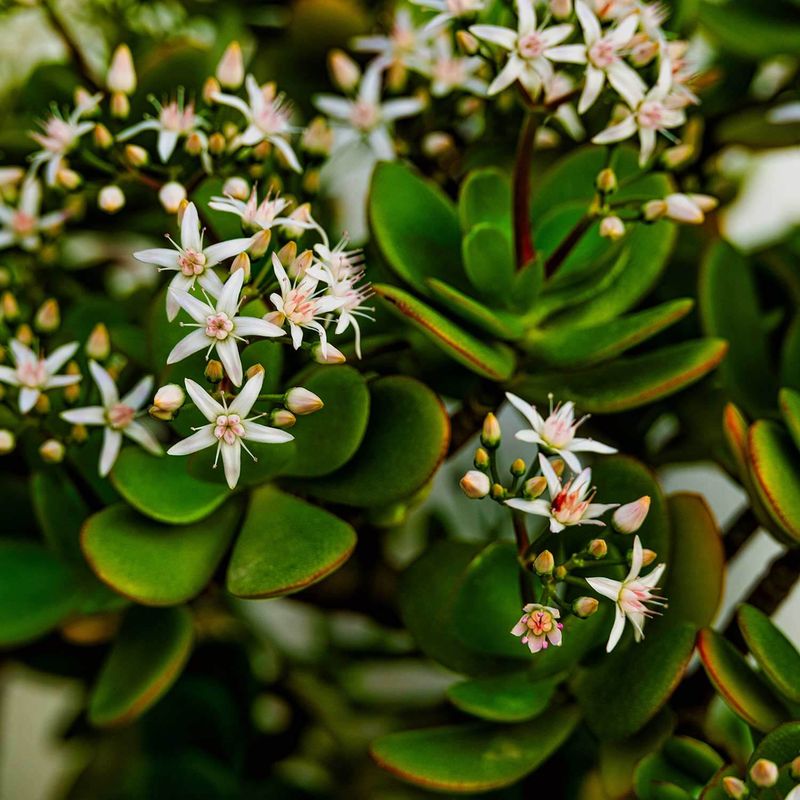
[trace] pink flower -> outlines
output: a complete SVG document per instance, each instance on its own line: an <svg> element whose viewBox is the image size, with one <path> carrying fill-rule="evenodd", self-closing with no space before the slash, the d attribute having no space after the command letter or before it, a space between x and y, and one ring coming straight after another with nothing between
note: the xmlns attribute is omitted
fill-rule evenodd
<svg viewBox="0 0 800 800"><path fill-rule="evenodd" d="M525 613L511 631L513 635L521 637L521 642L528 645L531 652L535 653L552 646L561 646L563 624L557 621L561 615L558 609L538 604L527 604L523 609Z"/></svg>

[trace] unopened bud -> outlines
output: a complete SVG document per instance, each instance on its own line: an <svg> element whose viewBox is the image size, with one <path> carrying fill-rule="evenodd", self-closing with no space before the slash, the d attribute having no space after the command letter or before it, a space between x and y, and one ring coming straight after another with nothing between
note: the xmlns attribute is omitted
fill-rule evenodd
<svg viewBox="0 0 800 800"><path fill-rule="evenodd" d="M81 424L76 424L71 428L70 435L70 440L78 444L83 444L89 439L89 433L87 427Z"/></svg>
<svg viewBox="0 0 800 800"><path fill-rule="evenodd" d="M111 115L116 118L121 119L127 118L130 112L130 103L126 94L120 92L116 92L111 95L110 106Z"/></svg>
<svg viewBox="0 0 800 800"><path fill-rule="evenodd" d="M101 210L111 214L115 213L124 207L125 203L125 196L121 189L115 185L107 185L101 189L98 195L98 205Z"/></svg>
<svg viewBox="0 0 800 800"><path fill-rule="evenodd" d="M284 402L287 408L294 413L298 415L305 415L317 412L324 406L323 402L317 395L302 387L293 387L286 393Z"/></svg>
<svg viewBox="0 0 800 800"><path fill-rule="evenodd" d="M277 256L282 265L286 268L294 261L297 256L297 245L295 241L290 241L277 252Z"/></svg>
<svg viewBox="0 0 800 800"><path fill-rule="evenodd" d="M748 796L749 792L745 783L739 778L732 776L725 776L722 780L723 789L727 795L735 800L742 800Z"/></svg>
<svg viewBox="0 0 800 800"><path fill-rule="evenodd" d="M550 0L550 10L552 14L556 19L563 20L569 17L572 12L572 0Z"/></svg>
<svg viewBox="0 0 800 800"><path fill-rule="evenodd" d="M556 458L550 461L550 465L553 470L559 478L563 475L566 468L566 464L564 460L560 458Z"/></svg>
<svg viewBox="0 0 800 800"><path fill-rule="evenodd" d="M599 233L601 237L615 241L621 239L625 234L625 223L617 216L607 216L601 221Z"/></svg>
<svg viewBox="0 0 800 800"><path fill-rule="evenodd" d="M55 439L48 439L39 447L39 453L42 459L47 463L57 464L62 462L65 454L65 448L62 442Z"/></svg>
<svg viewBox="0 0 800 800"><path fill-rule="evenodd" d="M31 326L26 323L23 323L18 326L15 333L15 338L22 343L28 346L32 345L34 340L34 334Z"/></svg>
<svg viewBox="0 0 800 800"><path fill-rule="evenodd" d="M800 780L800 755L791 761L790 769L790 773L793 779Z"/></svg>
<svg viewBox="0 0 800 800"><path fill-rule="evenodd" d="M104 323L97 323L92 330L87 340L85 347L85 351L88 357L97 361L103 361L109 357L111 350L110 336L107 328Z"/></svg>
<svg viewBox="0 0 800 800"><path fill-rule="evenodd" d="M16 443L16 438L13 432L7 429L0 429L0 455L5 455L10 453L14 450Z"/></svg>
<svg viewBox="0 0 800 800"><path fill-rule="evenodd" d="M262 257L268 250L271 240L271 230L266 229L258 232L253 238L249 251L253 257L257 259Z"/></svg>
<svg viewBox="0 0 800 800"><path fill-rule="evenodd" d="M248 380L256 376L265 372L264 367L260 363L254 364L247 369L245 373L245 376Z"/></svg>
<svg viewBox="0 0 800 800"><path fill-rule="evenodd" d="M646 203L642 206L642 214L645 221L654 222L663 218L667 212L667 203L663 200L654 200Z"/></svg>
<svg viewBox="0 0 800 800"><path fill-rule="evenodd" d="M538 575L551 575L555 567L554 557L551 551L547 550L543 550L536 558L533 565L535 570Z"/></svg>
<svg viewBox="0 0 800 800"><path fill-rule="evenodd" d="M242 252L235 257L231 264L230 270L230 274L234 274L236 271L241 270L244 272L244 281L245 283L249 282L251 275L251 264L250 259L246 252Z"/></svg>
<svg viewBox="0 0 800 800"><path fill-rule="evenodd" d="M322 364L340 364L345 362L346 358L340 350L328 342L326 349L320 344L315 345L312 352L313 357L316 362Z"/></svg>
<svg viewBox="0 0 800 800"><path fill-rule="evenodd" d="M216 77L222 87L230 89L236 89L240 87L244 80L244 66L243 57L240 45L237 41L233 41L227 47L216 68Z"/></svg>
<svg viewBox="0 0 800 800"><path fill-rule="evenodd" d="M150 414L159 418L166 418L158 414L168 414L167 419L171 419L174 415L183 405L185 401L185 394L183 389L177 384L168 384L159 388L155 395L152 406L150 410Z"/></svg>
<svg viewBox="0 0 800 800"><path fill-rule="evenodd" d="M761 788L771 788L777 783L779 775L779 770L777 765L773 762L764 758L759 758L753 765L750 770L750 777L754 784Z"/></svg>
<svg viewBox="0 0 800 800"><path fill-rule="evenodd" d="M56 180L59 186L69 191L76 189L82 184L82 176L76 171L66 167L62 167L57 171Z"/></svg>
<svg viewBox="0 0 800 800"><path fill-rule="evenodd" d="M547 480L542 476L536 476L525 482L523 489L524 496L529 499L535 499L542 495L547 488Z"/></svg>
<svg viewBox="0 0 800 800"><path fill-rule="evenodd" d="M328 66L331 77L334 83L345 92L349 92L356 88L361 78L361 71L357 63L348 55L340 49L334 49L329 52L328 59Z"/></svg>
<svg viewBox="0 0 800 800"><path fill-rule="evenodd" d="M425 156L432 159L439 159L455 151L455 141L451 134L441 131L434 131L425 135L422 141L422 151Z"/></svg>
<svg viewBox="0 0 800 800"><path fill-rule="evenodd" d="M657 557L657 552L647 548L643 548L642 555L642 566L648 566L654 562Z"/></svg>
<svg viewBox="0 0 800 800"><path fill-rule="evenodd" d="M315 155L324 156L329 154L331 150L333 142L333 132L324 117L315 117L302 134L301 142L304 149L310 153Z"/></svg>
<svg viewBox="0 0 800 800"><path fill-rule="evenodd" d="M596 559L604 558L607 554L608 550L607 544L605 540L599 538L591 540L587 548L588 553Z"/></svg>
<svg viewBox="0 0 800 800"><path fill-rule="evenodd" d="M499 445L501 441L501 429L498 421L495 415L491 412L486 415L482 428L481 439L483 446L489 449L496 449Z"/></svg>
<svg viewBox="0 0 800 800"><path fill-rule="evenodd" d="M639 530L646 519L650 508L651 498L645 495L635 501L623 505L616 509L611 520L613 528L619 533L628 534L632 534Z"/></svg>
<svg viewBox="0 0 800 800"><path fill-rule="evenodd" d="M471 56L477 54L479 47L479 42L475 36L466 30L459 30L456 34L456 41L459 48L465 55Z"/></svg>
<svg viewBox="0 0 800 800"><path fill-rule="evenodd" d="M498 483L494 483L491 487L490 494L492 499L500 501L506 499L506 490L502 485Z"/></svg>
<svg viewBox="0 0 800 800"><path fill-rule="evenodd" d="M182 203L187 197L187 191L182 184L175 181L170 181L162 186L158 195L160 203L168 214L176 214Z"/></svg>
<svg viewBox="0 0 800 800"><path fill-rule="evenodd" d="M239 176L234 176L229 178L224 182L222 190L224 195L228 195L239 200L246 201L250 195L250 187L247 181L243 178Z"/></svg>
<svg viewBox="0 0 800 800"><path fill-rule="evenodd" d="M289 428L294 426L296 422L296 416L290 411L286 409L275 409L271 414L270 420L272 425L279 428Z"/></svg>
<svg viewBox="0 0 800 800"><path fill-rule="evenodd" d="M124 149L124 154L125 158L130 165L137 168L146 165L149 161L149 154L147 150L139 145L131 144L127 144Z"/></svg>
<svg viewBox="0 0 800 800"><path fill-rule="evenodd" d="M618 187L618 182L616 174L611 168L605 168L598 174L595 183L597 190L604 194L610 194L616 191Z"/></svg>
<svg viewBox="0 0 800 800"><path fill-rule="evenodd" d="M510 467L510 471L513 477L520 477L525 474L527 470L527 466L524 460L520 459L515 459L517 460L513 461Z"/></svg>
<svg viewBox="0 0 800 800"><path fill-rule="evenodd" d="M596 598L583 596L578 598L573 602L572 609L576 616L583 619L587 618L596 612L599 606L599 602Z"/></svg>
<svg viewBox="0 0 800 800"><path fill-rule="evenodd" d="M34 320L34 327L41 333L51 333L58 329L60 322L60 308L57 300L53 298L49 298L40 306L36 313Z"/></svg>
<svg viewBox="0 0 800 800"><path fill-rule="evenodd" d="M215 384L221 382L224 377L224 370L220 361L212 359L207 362L204 374L206 379L210 382Z"/></svg>
<svg viewBox="0 0 800 800"><path fill-rule="evenodd" d="M490 457L487 451L481 447L476 450L473 462L476 469L483 470L481 471L488 469L490 465Z"/></svg>
<svg viewBox="0 0 800 800"><path fill-rule="evenodd" d="M77 383L66 386L63 390L63 396L66 403L71 404L76 403L80 397L80 385Z"/></svg>
<svg viewBox="0 0 800 800"><path fill-rule="evenodd" d="M633 64L637 67L642 67L647 65L655 58L659 51L659 42L648 38L644 38L634 42L630 48L630 56Z"/></svg>
<svg viewBox="0 0 800 800"><path fill-rule="evenodd" d="M471 499L481 499L487 496L491 489L490 479L485 473L477 470L470 470L460 479L460 486L465 495Z"/></svg>
<svg viewBox="0 0 800 800"><path fill-rule="evenodd" d="M205 144L204 139L196 130L187 137L184 145L184 149L186 153L192 156L199 156L203 151Z"/></svg>
<svg viewBox="0 0 800 800"><path fill-rule="evenodd" d="M179 226L182 224L185 213L189 205L188 199L184 199L180 204L178 208L176 216L177 218L177 222Z"/></svg>
<svg viewBox="0 0 800 800"><path fill-rule="evenodd" d="M662 162L667 169L672 170L676 170L691 160L695 154L695 149L693 145L686 143L670 147L663 151L661 158Z"/></svg>
<svg viewBox="0 0 800 800"><path fill-rule="evenodd" d="M135 91L137 83L137 78L131 52L127 44L120 44L114 51L106 77L106 84L109 91L129 95Z"/></svg>
<svg viewBox="0 0 800 800"><path fill-rule="evenodd" d="M14 322L19 318L20 312L19 306L15 296L11 291L5 291L0 298L0 307L3 319L9 322Z"/></svg>
<svg viewBox="0 0 800 800"><path fill-rule="evenodd" d="M213 132L208 139L208 149L211 154L216 155L224 153L226 146L226 140L223 134L219 132Z"/></svg>
<svg viewBox="0 0 800 800"><path fill-rule="evenodd" d="M313 263L314 253L310 250L306 250L295 258L287 268L287 272L291 278L296 279L302 278L306 273L309 267L311 267Z"/></svg>
<svg viewBox="0 0 800 800"><path fill-rule="evenodd" d="M114 141L113 136L109 130L105 125L99 123L95 125L93 132L93 140L96 147L103 150L109 149L113 144Z"/></svg>
<svg viewBox="0 0 800 800"><path fill-rule="evenodd" d="M205 81L203 85L201 94L203 101L210 106L215 100L216 95L221 92L221 87L218 80L214 76L210 76Z"/></svg>

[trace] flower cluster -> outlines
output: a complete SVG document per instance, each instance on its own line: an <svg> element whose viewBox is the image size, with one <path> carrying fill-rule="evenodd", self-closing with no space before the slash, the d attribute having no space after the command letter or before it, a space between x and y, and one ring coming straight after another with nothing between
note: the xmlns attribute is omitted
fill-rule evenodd
<svg viewBox="0 0 800 800"><path fill-rule="evenodd" d="M524 460L516 459L509 468L513 479L509 487L501 483L497 455L502 433L496 417L490 413L485 420L473 467L461 480L462 491L472 499L490 498L512 510L520 560L526 567L524 584L537 602L525 602L523 616L511 632L534 652L562 644L561 611L585 619L599 608L599 599L582 595L569 602L565 593L569 583L585 584L602 598L614 602L615 617L606 648L609 652L617 646L627 622L632 625L636 642L644 637L644 621L665 604L656 587L667 565L661 563L646 575L641 574L643 567L653 562L657 554L644 548L638 535L634 536L632 548L628 554L607 538L610 530L602 518L612 510L611 530L623 536L635 534L645 522L651 505L648 495L626 504L596 502L591 467L582 467L578 453L615 454L615 448L592 439L576 437L577 429L587 418L576 419L573 402L551 406L546 417L520 397L507 392L507 400L532 427L517 431L516 439L537 446L537 456L530 470ZM553 554L558 537L566 528L590 526L601 531L558 565ZM629 567L625 578L586 576L582 571L601 558L606 566ZM545 528L531 543L525 521L525 514L548 520ZM611 546L621 553L618 560L608 557Z"/></svg>

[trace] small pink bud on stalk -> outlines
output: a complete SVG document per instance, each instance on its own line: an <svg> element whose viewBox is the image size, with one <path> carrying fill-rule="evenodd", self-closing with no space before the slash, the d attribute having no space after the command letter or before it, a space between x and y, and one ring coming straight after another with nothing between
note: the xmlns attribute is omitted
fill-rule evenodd
<svg viewBox="0 0 800 800"><path fill-rule="evenodd" d="M287 408L295 414L300 416L314 413L322 409L324 405L322 400L314 393L302 387L293 387L286 393L284 402Z"/></svg>
<svg viewBox="0 0 800 800"><path fill-rule="evenodd" d="M223 194L228 195L238 200L245 201L249 198L250 192L250 187L248 183L244 178L238 176L234 176L227 179L223 185Z"/></svg>
<svg viewBox="0 0 800 800"><path fill-rule="evenodd" d="M487 451L481 447L476 450L473 462L476 469L483 471L487 470L490 465L490 457Z"/></svg>
<svg viewBox="0 0 800 800"><path fill-rule="evenodd" d="M511 464L510 469L511 475L514 477L520 477L524 475L527 470L527 466L524 460L521 459L517 459Z"/></svg>
<svg viewBox="0 0 800 800"><path fill-rule="evenodd" d="M221 132L213 132L208 139L208 150L213 155L219 155L224 153L227 145L225 137Z"/></svg>
<svg viewBox="0 0 800 800"><path fill-rule="evenodd" d="M106 84L109 91L115 93L121 93L125 95L130 95L135 91L137 84L137 79L132 54L127 44L120 44L114 51L106 77Z"/></svg>
<svg viewBox="0 0 800 800"><path fill-rule="evenodd" d="M200 134L195 131L190 134L186 139L184 146L184 149L186 153L192 156L198 156L203 152L204 146L204 141Z"/></svg>
<svg viewBox="0 0 800 800"><path fill-rule="evenodd" d="M292 412L285 409L276 409L271 414L270 420L272 425L279 428L292 428L296 423L296 417Z"/></svg>
<svg viewBox="0 0 800 800"><path fill-rule="evenodd" d="M329 343L324 353L321 344L316 344L312 351L314 360L318 363L323 364L340 364L345 362L346 358L340 350Z"/></svg>
<svg viewBox="0 0 800 800"><path fill-rule="evenodd" d="M357 63L341 49L334 49L329 52L328 59L328 68L333 82L343 91L347 93L356 88L361 78L361 71Z"/></svg>
<svg viewBox="0 0 800 800"><path fill-rule="evenodd" d="M268 250L271 240L271 231L269 229L259 231L253 238L249 251L254 258L261 258Z"/></svg>
<svg viewBox="0 0 800 800"><path fill-rule="evenodd" d="M566 465L563 459L559 458L555 458L550 463L551 467L559 478L563 475L566 468Z"/></svg>
<svg viewBox="0 0 800 800"><path fill-rule="evenodd" d="M650 496L643 496L635 501L621 506L615 510L611 520L613 528L619 533L626 534L631 534L637 532L645 521L649 511L651 500Z"/></svg>
<svg viewBox="0 0 800 800"><path fill-rule="evenodd" d="M2 318L8 322L15 322L19 317L20 311L18 303L13 293L9 291L5 291L0 298L0 310L2 313Z"/></svg>
<svg viewBox="0 0 800 800"><path fill-rule="evenodd" d="M97 323L92 330L87 340L85 347L85 351L88 357L97 361L104 361L109 357L111 350L110 336L106 325L102 323Z"/></svg>
<svg viewBox="0 0 800 800"><path fill-rule="evenodd" d="M750 770L750 777L754 784L761 788L771 788L777 783L779 775L779 770L777 765L773 762L764 758L759 758L753 765Z"/></svg>
<svg viewBox="0 0 800 800"><path fill-rule="evenodd" d="M296 257L287 267L287 272L292 279L300 279L305 275L308 269L313 263L313 251L309 250L305 250Z"/></svg>
<svg viewBox="0 0 800 800"><path fill-rule="evenodd" d="M551 12L556 19L562 20L568 18L572 12L572 0L550 0L550 8Z"/></svg>
<svg viewBox="0 0 800 800"><path fill-rule="evenodd" d="M34 318L34 326L37 331L41 333L51 333L58 329L60 322L60 308L57 300L53 298L49 298L39 307Z"/></svg>
<svg viewBox="0 0 800 800"><path fill-rule="evenodd" d="M34 339L34 334L32 328L26 323L19 325L15 333L15 338L19 341L28 346L32 346Z"/></svg>
<svg viewBox="0 0 800 800"><path fill-rule="evenodd" d="M641 34L633 39L630 46L631 58L633 65L640 68L647 65L655 58L659 51L660 47L658 41L651 39L645 34Z"/></svg>
<svg viewBox="0 0 800 800"><path fill-rule="evenodd" d="M82 184L82 176L76 171L66 167L62 167L57 171L56 180L59 186L69 191L76 189Z"/></svg>
<svg viewBox="0 0 800 800"><path fill-rule="evenodd" d="M166 421L173 419L177 411L181 408L185 401L185 396L184 391L178 384L168 384L159 388L154 398L153 403L148 412L152 417Z"/></svg>
<svg viewBox="0 0 800 800"><path fill-rule="evenodd" d="M616 241L623 237L626 231L624 222L617 216L607 216L602 220L599 232L601 237Z"/></svg>
<svg viewBox="0 0 800 800"><path fill-rule="evenodd" d="M210 382L214 384L221 382L224 377L224 370L220 361L212 359L207 362L204 374L206 379Z"/></svg>
<svg viewBox="0 0 800 800"><path fill-rule="evenodd" d="M250 281L251 273L251 264L250 259L246 252L242 252L233 259L230 269L230 275L234 274L238 270L242 270L244 273L244 282L246 283Z"/></svg>
<svg viewBox="0 0 800 800"><path fill-rule="evenodd" d="M615 172L609 168L605 168L598 174L595 183L597 190L604 194L610 194L616 191L618 187L618 181Z"/></svg>
<svg viewBox="0 0 800 800"><path fill-rule="evenodd" d="M170 181L162 186L158 195L160 203L167 213L172 214L177 213L182 203L187 197L187 192L183 185L175 181Z"/></svg>
<svg viewBox="0 0 800 800"><path fill-rule="evenodd" d="M652 550L647 548L643 548L642 555L642 566L648 566L656 560L657 556L656 552Z"/></svg>
<svg viewBox="0 0 800 800"><path fill-rule="evenodd" d="M124 149L124 154L125 158L130 165L136 168L146 165L150 159L149 154L146 149L138 145L132 144L127 144Z"/></svg>
<svg viewBox="0 0 800 800"><path fill-rule="evenodd" d="M93 140L95 145L98 149L105 150L109 149L113 145L114 141L113 136L107 127L101 123L95 125L93 132Z"/></svg>
<svg viewBox="0 0 800 800"><path fill-rule="evenodd" d="M599 606L599 602L596 598L583 596L578 598L573 602L572 609L576 616L583 619L587 618L596 612Z"/></svg>
<svg viewBox="0 0 800 800"><path fill-rule="evenodd" d="M466 56L473 56L479 51L479 42L475 36L466 30L459 30L456 34L456 41L459 48Z"/></svg>
<svg viewBox="0 0 800 800"><path fill-rule="evenodd" d="M727 795L734 800L743 800L748 796L749 792L745 783L739 778L732 776L725 776L722 781L723 788Z"/></svg>
<svg viewBox="0 0 800 800"><path fill-rule="evenodd" d="M490 494L493 499L498 501L506 499L506 490L500 483L496 483L491 486Z"/></svg>
<svg viewBox="0 0 800 800"><path fill-rule="evenodd" d="M46 463L57 464L62 462L65 454L65 448L62 442L55 439L48 439L40 446L39 451L40 456Z"/></svg>
<svg viewBox="0 0 800 800"><path fill-rule="evenodd" d="M535 499L542 495L547 487L546 477L542 476L536 476L525 482L523 489L523 495L529 499Z"/></svg>
<svg viewBox="0 0 800 800"><path fill-rule="evenodd" d="M442 158L454 152L455 148L455 142L452 136L445 132L437 131L426 134L422 141L422 151L427 158L436 159Z"/></svg>
<svg viewBox="0 0 800 800"><path fill-rule="evenodd" d="M245 375L248 380L264 372L264 367L260 364L255 364L250 367L246 371Z"/></svg>
<svg viewBox="0 0 800 800"><path fill-rule="evenodd" d="M209 105L213 103L216 95L221 92L221 87L216 77L210 76L205 81L203 85L201 95L204 102Z"/></svg>
<svg viewBox="0 0 800 800"><path fill-rule="evenodd" d="M110 214L116 213L124 207L125 203L125 196L121 189L115 185L107 185L101 189L98 195L98 207L103 211Z"/></svg>
<svg viewBox="0 0 800 800"><path fill-rule="evenodd" d="M118 119L123 119L127 118L130 112L130 103L128 97L124 93L116 92L111 94L110 107L111 115Z"/></svg>
<svg viewBox="0 0 800 800"><path fill-rule="evenodd" d="M602 539L597 538L592 540L589 544L587 548L588 553L596 559L603 559L607 554L608 550L607 543Z"/></svg>
<svg viewBox="0 0 800 800"><path fill-rule="evenodd" d="M481 442L483 446L489 449L495 449L500 445L502 433L499 423L495 415L491 412L486 415L483 423L481 435Z"/></svg>
<svg viewBox="0 0 800 800"><path fill-rule="evenodd" d="M551 575L555 567L554 557L551 551L547 550L543 550L536 558L533 565L535 570L538 575Z"/></svg>
<svg viewBox="0 0 800 800"><path fill-rule="evenodd" d="M216 77L222 87L230 89L237 89L242 85L245 76L244 71L244 62L241 47L237 41L232 41L227 47L222 56L216 68Z"/></svg>
<svg viewBox="0 0 800 800"><path fill-rule="evenodd" d="M470 470L460 480L459 485L466 496L471 499L482 499L488 495L491 489L490 480L488 476L483 472L476 470Z"/></svg>
<svg viewBox="0 0 800 800"><path fill-rule="evenodd" d="M290 241L278 250L277 256L282 265L286 268L288 268L292 262L297 258L297 245L295 241Z"/></svg>
<svg viewBox="0 0 800 800"><path fill-rule="evenodd" d="M16 438L13 432L7 429L0 429L0 455L5 455L10 453L14 450L16 443Z"/></svg>

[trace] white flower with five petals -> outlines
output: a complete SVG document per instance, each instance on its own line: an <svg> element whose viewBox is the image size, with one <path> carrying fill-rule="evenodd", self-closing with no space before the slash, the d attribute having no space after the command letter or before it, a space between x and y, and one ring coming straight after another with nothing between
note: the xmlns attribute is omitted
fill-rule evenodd
<svg viewBox="0 0 800 800"><path fill-rule="evenodd" d="M594 491L591 485L591 469L587 468L563 485L548 460L540 452L539 457L540 466L549 490L550 500L537 499L529 500L514 498L505 501L506 505L523 512L548 518L551 532L561 532L565 527L584 524L600 526L605 526L598 518L608 510L616 508L618 504L601 504L593 503Z"/></svg>
<svg viewBox="0 0 800 800"><path fill-rule="evenodd" d="M427 49L429 36L428 31L415 26L409 8L398 8L395 12L391 29L388 35L357 36L352 42L353 50L373 54L381 69L414 66Z"/></svg>
<svg viewBox="0 0 800 800"><path fill-rule="evenodd" d="M241 450L245 449L256 461L255 457L247 448L246 441L270 444L290 442L294 437L285 431L262 425L254 421L259 416L247 418L258 398L263 384L264 372L260 371L247 381L240 393L230 404L221 404L191 379L185 379L186 390L193 402L209 423L196 429L192 435L168 449L168 455L186 455L214 446L218 447L214 464L215 468L221 454L226 480L230 489L234 489L238 482L241 469Z"/></svg>
<svg viewBox="0 0 800 800"><path fill-rule="evenodd" d="M123 436L126 436L153 454L160 455L163 450L146 425L135 418L151 396L153 384L153 376L148 376L140 380L133 389L120 399L118 391L114 381L106 370L93 360L88 363L91 374L100 392L102 405L73 409L61 413L61 417L72 424L104 427L104 434L99 463L99 475L104 478L110 472L120 452Z"/></svg>
<svg viewBox="0 0 800 800"><path fill-rule="evenodd" d="M561 457L573 472L578 473L581 468L576 452L591 452L603 454L612 454L618 452L615 448L588 438L576 438L575 434L579 426L585 421L586 417L575 420L574 403L568 402L553 409L551 400L550 414L544 419L538 412L536 408L512 393L506 393L507 399L526 419L531 425L531 429L518 431L515 437L522 441L536 444Z"/></svg>
<svg viewBox="0 0 800 800"><path fill-rule="evenodd" d="M157 265L161 270L173 270L178 272L171 282L167 297L167 315L170 321L176 317L180 307L171 290L191 290L197 282L210 296L218 297L222 290L222 282L213 270L214 266L247 250L252 244L252 237L239 238L204 247L198 214L194 203L189 203L184 212L181 228L180 246L167 236L175 249L157 248L134 252L134 257L141 262Z"/></svg>
<svg viewBox="0 0 800 800"><path fill-rule="evenodd" d="M0 366L0 381L19 388L19 408L21 413L26 414L34 407L41 393L49 389L65 387L76 383L81 380L81 375L60 375L56 374L78 349L78 342L69 343L58 348L46 358L41 357L16 339L12 339L9 344L16 367Z"/></svg>
<svg viewBox="0 0 800 800"><path fill-rule="evenodd" d="M215 304L204 302L183 290L170 289L176 303L192 317L194 323L180 323L185 326L198 328L175 345L167 359L167 364L172 364L206 348L208 358L211 350L215 348L218 356L230 380L237 386L242 384L243 370L238 345L246 336L279 337L285 334L280 327L257 317L237 316L244 279L244 270L238 269L230 276L224 285Z"/></svg>
<svg viewBox="0 0 800 800"><path fill-rule="evenodd" d="M644 637L643 628L646 618L657 614L649 606L665 606L664 598L657 594L657 585L666 567L663 563L655 567L648 575L640 577L640 572L643 565L643 550L640 539L637 535L634 540L632 563L627 577L622 581L604 577L586 578L587 583L599 594L614 601L616 605L616 616L606 647L607 652L611 652L619 641L622 635L626 620L630 621L633 626L635 639L638 643Z"/></svg>
<svg viewBox="0 0 800 800"><path fill-rule="evenodd" d="M17 206L13 208L6 205L0 199L0 250L18 244L23 250L35 250L40 244L40 233L55 228L69 216L64 211L54 212L40 216L41 198L41 184L36 178L27 178L22 185Z"/></svg>

